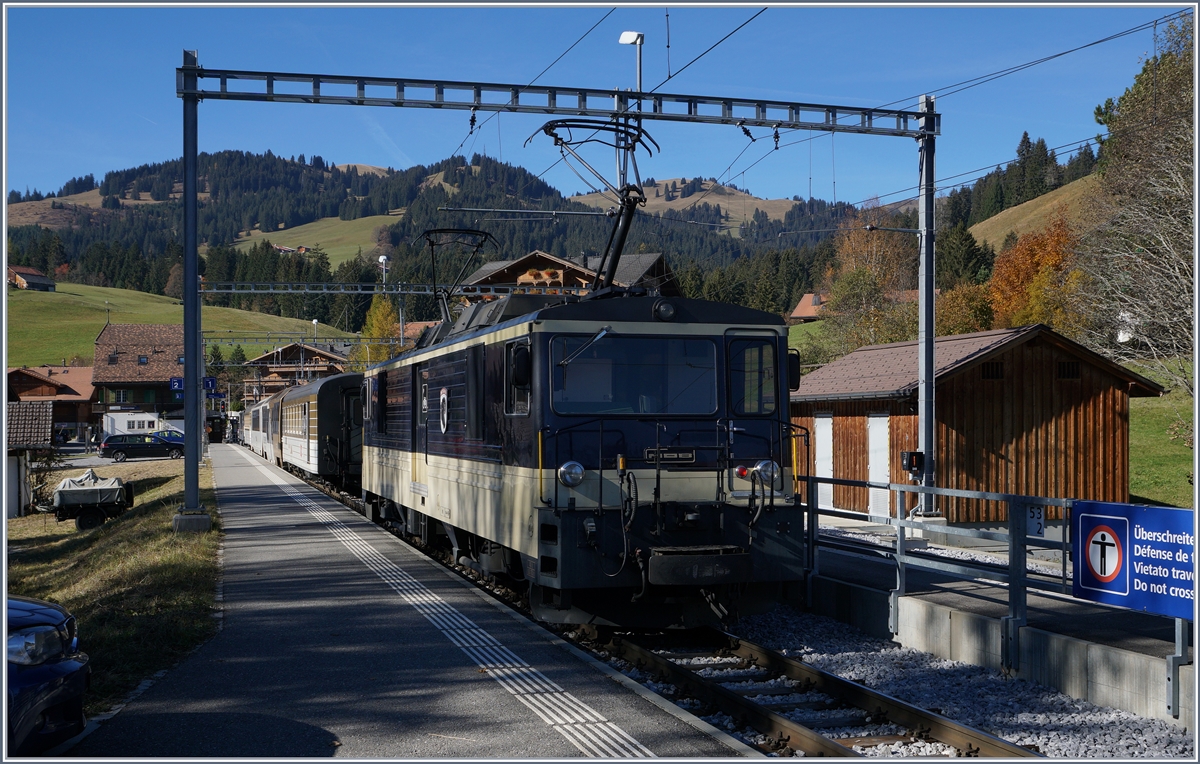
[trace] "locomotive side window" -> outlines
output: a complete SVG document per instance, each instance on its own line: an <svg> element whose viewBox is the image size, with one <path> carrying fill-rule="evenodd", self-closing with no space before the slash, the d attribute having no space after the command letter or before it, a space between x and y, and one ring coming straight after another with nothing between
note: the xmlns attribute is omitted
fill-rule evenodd
<svg viewBox="0 0 1200 764"><path fill-rule="evenodd" d="M777 393L775 351L772 339L734 339L729 344L730 401L732 412L736 415L765 415L775 413Z"/></svg>
<svg viewBox="0 0 1200 764"><path fill-rule="evenodd" d="M715 343L708 339L691 339L607 335L559 336L551 341L552 401L555 411L561 414L660 414L709 415L716 411L717 371Z"/></svg>
<svg viewBox="0 0 1200 764"><path fill-rule="evenodd" d="M467 437L474 439L484 439L485 435L484 426L485 346L481 344L470 347L467 351L466 366L466 411Z"/></svg>
<svg viewBox="0 0 1200 764"><path fill-rule="evenodd" d="M372 414L375 420L378 434L386 434L388 421L387 410L387 370L381 372L373 379L372 388L372 398L371 402Z"/></svg>
<svg viewBox="0 0 1200 764"><path fill-rule="evenodd" d="M506 344L505 354L505 413L513 415L528 415L531 391L530 356L528 339Z"/></svg>

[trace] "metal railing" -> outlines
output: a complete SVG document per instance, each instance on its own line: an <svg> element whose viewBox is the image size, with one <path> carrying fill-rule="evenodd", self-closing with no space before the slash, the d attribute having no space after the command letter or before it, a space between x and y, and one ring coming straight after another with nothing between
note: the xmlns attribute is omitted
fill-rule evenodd
<svg viewBox="0 0 1200 764"><path fill-rule="evenodd" d="M899 629L899 599L906 593L906 569L910 566L938 571L972 580L984 579L1006 584L1008 589L1008 615L1001 618L1001 659L1004 670L1015 671L1019 668L1019 629L1027 623L1027 589L1032 589L1070 595L1071 589L1067 580L1066 565L1070 550L1070 516L1073 500L890 483L881 483L806 476L799 479L807 484L806 503L807 572L809 581L819 573L819 550L821 546L838 548L839 543L818 539L819 519L821 515L890 526L896 528L896 548L880 550L896 562L896 587L890 591L888 629L894 635ZM1008 530L1004 532L930 524L919 520L819 507L819 488L821 484L884 489L897 496L896 507L904 507L903 495L907 493L1000 502L1007 506ZM907 533L910 530L1006 543L1008 558L1007 568L967 561L950 562L912 554L907 542ZM1044 519L1048 507L1063 508L1064 531L1059 542L1029 536L1027 524L1031 508L1039 508ZM1030 546L1060 551L1061 570L1058 582L1036 574L1032 578L1027 568L1027 550Z"/></svg>

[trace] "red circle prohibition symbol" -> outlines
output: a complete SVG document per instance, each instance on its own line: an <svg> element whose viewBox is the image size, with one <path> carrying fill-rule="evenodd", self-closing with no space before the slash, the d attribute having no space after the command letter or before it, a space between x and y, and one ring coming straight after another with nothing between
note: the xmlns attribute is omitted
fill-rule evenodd
<svg viewBox="0 0 1200 764"><path fill-rule="evenodd" d="M1098 525L1091 530L1086 539L1085 554L1085 559L1092 575L1099 581L1103 583L1108 583L1114 580L1121 571L1123 563L1123 549L1119 538L1110 527L1103 525Z"/></svg>

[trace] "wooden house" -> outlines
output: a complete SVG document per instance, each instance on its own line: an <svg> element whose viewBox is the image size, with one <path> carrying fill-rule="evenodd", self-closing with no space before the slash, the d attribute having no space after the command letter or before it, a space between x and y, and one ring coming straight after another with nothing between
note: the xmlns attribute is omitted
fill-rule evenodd
<svg viewBox="0 0 1200 764"><path fill-rule="evenodd" d="M244 401L248 404L265 398L285 388L318 379L342 373L346 370L347 355L329 346L295 342L274 349L259 356L247 360L244 365L249 371L244 390Z"/></svg>
<svg viewBox="0 0 1200 764"><path fill-rule="evenodd" d="M103 413L102 428L105 434L136 433L166 428L168 419L182 418L183 392L170 389L170 380L184 377L184 341L182 325L140 324L106 324L96 339L92 381L96 389L97 409Z"/></svg>
<svg viewBox="0 0 1200 764"><path fill-rule="evenodd" d="M559 257L539 250L535 250L515 260L487 262L463 281L467 285L486 285L587 288L591 286L601 265L600 256L581 257L577 260ZM672 271L661 253L624 253L621 258L614 276L614 285L628 287L643 286L660 290L664 296L680 296L678 286Z"/></svg>
<svg viewBox="0 0 1200 764"><path fill-rule="evenodd" d="M1129 397L1162 395L1164 388L1040 325L937 338L935 345L935 484L942 488L1119 502L1129 501ZM859 481L910 483L912 478L902 469L901 452L918 450L918 342L864 347L805 376L791 399L791 419L809 432L809 448L798 446L799 473ZM894 493L885 490L825 485L820 489L819 505L894 516L915 506L915 496L908 494L901 508ZM1006 507L999 502L939 497L936 507L952 523L1006 523Z"/></svg>
<svg viewBox="0 0 1200 764"><path fill-rule="evenodd" d="M7 270L7 282L19 289L25 289L39 291L55 291L55 281L36 269L26 266L8 265Z"/></svg>
<svg viewBox="0 0 1200 764"><path fill-rule="evenodd" d="M93 404L97 399L93 383L93 367L47 366L11 368L7 371L10 400L29 401L51 401L53 405L53 425L55 442L82 441L88 436L89 427L93 417Z"/></svg>
<svg viewBox="0 0 1200 764"><path fill-rule="evenodd" d="M7 418L6 427L7 445L5 513L8 518L20 516L32 504L33 488L31 478L31 465L36 452L52 448L52 419L53 403L49 401L11 401L7 401Z"/></svg>

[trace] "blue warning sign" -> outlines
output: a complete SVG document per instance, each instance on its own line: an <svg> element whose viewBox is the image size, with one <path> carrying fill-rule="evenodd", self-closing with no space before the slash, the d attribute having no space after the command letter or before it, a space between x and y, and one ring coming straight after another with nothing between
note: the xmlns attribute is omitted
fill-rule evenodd
<svg viewBox="0 0 1200 764"><path fill-rule="evenodd" d="M1193 514L1192 510L1096 502L1074 502L1072 540L1074 567L1073 596L1085 599L1173 617L1191 619L1193 615L1195 538L1193 534Z"/></svg>

